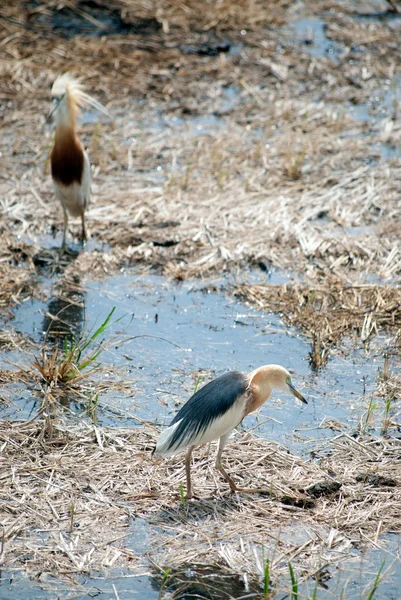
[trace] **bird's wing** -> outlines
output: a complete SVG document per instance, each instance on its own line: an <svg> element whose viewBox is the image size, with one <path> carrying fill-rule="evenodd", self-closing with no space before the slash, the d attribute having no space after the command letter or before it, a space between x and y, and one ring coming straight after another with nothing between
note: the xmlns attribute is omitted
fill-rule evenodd
<svg viewBox="0 0 401 600"><path fill-rule="evenodd" d="M238 425L244 415L247 382L244 375L238 372L230 372L212 381L195 393L181 409L173 420L170 426L161 435L155 450L156 454L167 456L177 453L187 447L207 443L225 434Z"/></svg>
<svg viewBox="0 0 401 600"><path fill-rule="evenodd" d="M82 191L82 186L76 182L72 183L73 184L67 186L60 184L56 181L53 181L54 188L56 196L61 202L65 209L66 209L70 212L72 216L76 217L82 215L82 208L85 208L84 201L84 197Z"/></svg>
<svg viewBox="0 0 401 600"><path fill-rule="evenodd" d="M82 177L82 203L85 209L88 206L90 198L91 178L90 161L88 155L86 151L84 151L84 165Z"/></svg>

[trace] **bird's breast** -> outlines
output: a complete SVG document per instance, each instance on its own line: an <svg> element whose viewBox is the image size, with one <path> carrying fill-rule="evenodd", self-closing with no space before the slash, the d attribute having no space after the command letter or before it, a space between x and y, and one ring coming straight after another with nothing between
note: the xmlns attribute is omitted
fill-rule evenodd
<svg viewBox="0 0 401 600"><path fill-rule="evenodd" d="M84 167L84 152L81 144L73 131L66 130L56 131L56 139L50 156L52 178L56 182L64 186L68 186L74 183L81 184Z"/></svg>

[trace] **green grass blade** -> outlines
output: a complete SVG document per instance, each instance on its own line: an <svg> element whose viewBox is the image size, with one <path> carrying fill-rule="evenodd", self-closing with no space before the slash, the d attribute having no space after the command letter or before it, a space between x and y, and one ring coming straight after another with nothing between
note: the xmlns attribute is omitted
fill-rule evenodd
<svg viewBox="0 0 401 600"><path fill-rule="evenodd" d="M78 364L80 360L82 355L82 350L80 346L77 346L76 351L76 361Z"/></svg>
<svg viewBox="0 0 401 600"><path fill-rule="evenodd" d="M161 600L162 598L164 588L166 584L168 578L170 574L171 570L170 567L163 572L162 580L159 591L158 600Z"/></svg>
<svg viewBox="0 0 401 600"><path fill-rule="evenodd" d="M180 483L179 490L181 502L181 505L184 509L186 506L185 493L184 488L182 484L183 483Z"/></svg>
<svg viewBox="0 0 401 600"><path fill-rule="evenodd" d="M383 569L385 564L385 560L384 559L375 578L372 590L370 592L367 597L367 600L372 600L376 591L377 591L378 585L379 587L381 573Z"/></svg>
<svg viewBox="0 0 401 600"><path fill-rule="evenodd" d="M78 368L81 372L83 370L93 363L101 353L102 352L102 348L89 357L85 360L78 364Z"/></svg>
<svg viewBox="0 0 401 600"><path fill-rule="evenodd" d="M198 376L196 381L193 394L195 394L197 391L201 380L201 376Z"/></svg>
<svg viewBox="0 0 401 600"><path fill-rule="evenodd" d="M106 330L114 313L116 309L116 306L114 306L105 320L101 325L94 333L90 338L91 341L93 341Z"/></svg>
<svg viewBox="0 0 401 600"><path fill-rule="evenodd" d="M293 600L297 600L299 599L298 590L298 583L295 576L293 568L291 564L292 563L288 563L291 580L292 586L291 599Z"/></svg>
<svg viewBox="0 0 401 600"><path fill-rule="evenodd" d="M318 582L318 580L316 580L316 582L311 600L316 600L317 598Z"/></svg>
<svg viewBox="0 0 401 600"><path fill-rule="evenodd" d="M89 345L92 342L104 332L110 323L110 321L116 309L116 306L114 306L108 315L105 320L95 332L90 336L89 335L87 339L81 346L81 352L83 352ZM118 319L118 320L114 322L117 322L121 319Z"/></svg>
<svg viewBox="0 0 401 600"><path fill-rule="evenodd" d="M80 375L77 374L76 379L82 379L86 377L91 373L93 373L97 371L101 365L101 363L100 362L96 362L90 367L92 368L85 367L86 369L85 373L81 373L82 369L78 369L77 367L77 371L79 374Z"/></svg>
<svg viewBox="0 0 401 600"><path fill-rule="evenodd" d="M266 559L264 573L264 599L267 600L269 595L270 574L270 570L269 559Z"/></svg>
<svg viewBox="0 0 401 600"><path fill-rule="evenodd" d="M171 571L170 567L169 569L166 569L163 574L163 584L166 581Z"/></svg>

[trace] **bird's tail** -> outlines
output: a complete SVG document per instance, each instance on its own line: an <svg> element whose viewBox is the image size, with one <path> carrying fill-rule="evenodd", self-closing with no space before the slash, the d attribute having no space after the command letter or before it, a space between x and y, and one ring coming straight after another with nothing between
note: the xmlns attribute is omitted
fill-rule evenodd
<svg viewBox="0 0 401 600"><path fill-rule="evenodd" d="M165 457L173 455L177 452L177 448L172 446L172 442L174 434L181 421L178 422L169 427L162 432L158 441L154 449L153 450L152 455L156 454Z"/></svg>

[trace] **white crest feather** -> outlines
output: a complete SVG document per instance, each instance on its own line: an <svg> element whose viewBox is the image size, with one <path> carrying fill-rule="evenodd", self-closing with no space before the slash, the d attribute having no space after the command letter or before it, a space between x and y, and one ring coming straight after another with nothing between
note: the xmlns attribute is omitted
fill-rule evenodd
<svg viewBox="0 0 401 600"><path fill-rule="evenodd" d="M76 78L72 74L67 72L57 77L57 78L53 84L51 92L52 96L56 97L60 97L66 94L70 96L78 108L84 105L88 105L98 110L110 118L110 115L108 111L102 104L86 93L80 79Z"/></svg>

